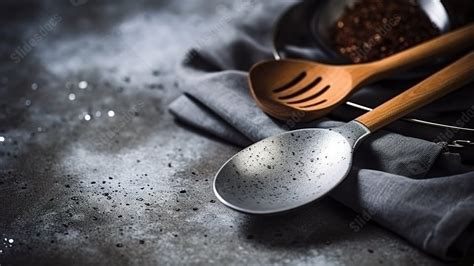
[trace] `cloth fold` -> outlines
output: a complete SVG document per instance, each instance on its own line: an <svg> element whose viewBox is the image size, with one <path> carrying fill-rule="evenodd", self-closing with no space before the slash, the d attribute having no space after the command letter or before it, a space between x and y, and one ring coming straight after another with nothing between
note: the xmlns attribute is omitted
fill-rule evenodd
<svg viewBox="0 0 474 266"><path fill-rule="evenodd" d="M459 169L446 169L446 165L454 166L459 165L458 158L454 156L440 156L443 147L435 143L382 130L374 134L362 143L355 155L353 169L347 179L331 193L332 197L358 212L367 212L373 215L372 219L386 228L398 234L422 249L442 259L456 259L466 254L473 245L474 233L474 168L463 167L464 172L459 175ZM249 9L245 21L234 19L220 29L223 33L218 40L190 51L186 57L185 63L179 69L185 93L170 104L170 111L178 119L185 123L212 134L238 146L244 147L262 139L290 129L310 127L332 127L341 123L326 118L302 124L298 117L284 122L276 121L262 112L254 102L248 92L247 71L251 65L260 60L272 58L268 43L271 38L272 27L277 15L294 2L282 1L263 2L252 2L255 8ZM356 97L368 96L364 100L375 98L377 90L385 90L379 83L376 88L362 88L363 93ZM445 110L462 109L462 106L444 104ZM314 54L322 53L315 48Z"/></svg>

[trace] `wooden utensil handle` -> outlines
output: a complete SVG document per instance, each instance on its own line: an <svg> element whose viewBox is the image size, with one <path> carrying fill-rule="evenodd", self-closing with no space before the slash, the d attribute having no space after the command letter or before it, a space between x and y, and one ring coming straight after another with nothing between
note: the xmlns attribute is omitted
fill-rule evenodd
<svg viewBox="0 0 474 266"><path fill-rule="evenodd" d="M385 77L391 73L409 68L424 61L431 60L440 55L452 52L461 52L474 46L474 22L468 25L423 43L416 46L383 59L369 64L371 67L380 71L377 76L372 78L379 79Z"/></svg>
<svg viewBox="0 0 474 266"><path fill-rule="evenodd" d="M474 51L471 51L470 53L448 66L406 91L371 111L355 119L366 127L372 132L396 120L421 107L453 91L474 80Z"/></svg>

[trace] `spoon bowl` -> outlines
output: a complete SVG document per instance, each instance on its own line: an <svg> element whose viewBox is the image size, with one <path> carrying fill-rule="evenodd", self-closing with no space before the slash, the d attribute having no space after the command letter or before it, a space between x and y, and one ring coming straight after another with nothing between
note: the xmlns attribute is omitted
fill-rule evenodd
<svg viewBox="0 0 474 266"><path fill-rule="evenodd" d="M246 213L261 214L280 213L298 207L322 197L343 180L350 171L352 162L352 150L359 140L369 133L368 129L356 122L351 122L341 127L332 129L305 129L288 132L268 138L246 148L230 159L219 171L219 178L215 178L214 187L215 193L223 203L232 208Z"/></svg>

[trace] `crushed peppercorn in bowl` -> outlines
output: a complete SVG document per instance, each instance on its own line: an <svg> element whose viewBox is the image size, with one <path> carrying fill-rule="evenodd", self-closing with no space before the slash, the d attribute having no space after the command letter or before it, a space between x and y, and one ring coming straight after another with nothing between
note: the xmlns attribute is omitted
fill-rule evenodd
<svg viewBox="0 0 474 266"><path fill-rule="evenodd" d="M319 46L337 63L364 63L379 60L440 35L450 30L451 21L447 11L441 1L433 0L421 0L417 1L411 0L390 1L378 0L332 0L322 2L318 7L311 20L311 30ZM428 71L424 69L416 69L408 73L402 73L404 77L409 78L418 76Z"/></svg>

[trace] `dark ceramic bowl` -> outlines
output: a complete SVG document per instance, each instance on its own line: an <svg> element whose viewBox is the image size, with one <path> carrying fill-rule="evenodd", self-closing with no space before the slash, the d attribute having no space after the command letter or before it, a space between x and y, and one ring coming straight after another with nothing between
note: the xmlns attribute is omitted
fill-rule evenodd
<svg viewBox="0 0 474 266"><path fill-rule="evenodd" d="M310 28L313 36L316 41L318 46L330 57L333 62L343 64L351 64L351 61L337 51L332 43L332 40L330 34L331 30L330 29L342 15L346 7L352 7L357 0L322 0L316 7L310 22ZM419 3L420 8L422 9L442 34L450 30L451 21L447 11L443 4L438 0L420 0ZM431 64L431 66L424 66L413 69L407 72L402 73L393 78L413 78L423 76L438 68L440 64L444 61L442 58L438 58L436 64Z"/></svg>

